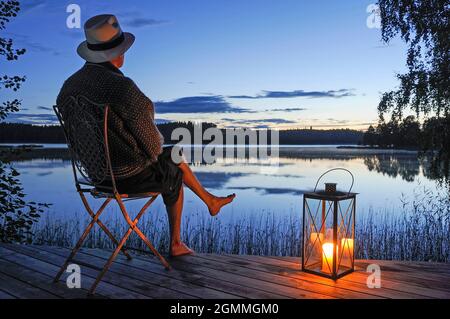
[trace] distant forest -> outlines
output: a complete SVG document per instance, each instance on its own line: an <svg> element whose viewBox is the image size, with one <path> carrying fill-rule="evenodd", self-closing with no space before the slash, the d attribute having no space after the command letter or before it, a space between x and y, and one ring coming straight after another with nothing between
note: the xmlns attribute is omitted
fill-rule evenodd
<svg viewBox="0 0 450 319"><path fill-rule="evenodd" d="M292 129L288 130L283 130L279 131L280 143L285 145L294 144L362 144L364 132L348 129L318 130L310 129ZM41 126L28 124L8 123L0 123L0 143L65 143L63 131L59 125ZM195 124L191 122L172 122L157 125L167 144L172 144L177 143L177 140L171 140L171 133L175 128L184 127L193 133ZM202 129L203 131L210 127L215 127L215 125L210 123L202 123ZM203 141L207 144L211 141Z"/></svg>
<svg viewBox="0 0 450 319"><path fill-rule="evenodd" d="M370 126L363 136L363 144L371 146L397 148L404 148L428 150L450 150L450 117L442 118L432 117L420 123L414 116L408 116L400 121L392 118L389 122L380 122L376 127Z"/></svg>

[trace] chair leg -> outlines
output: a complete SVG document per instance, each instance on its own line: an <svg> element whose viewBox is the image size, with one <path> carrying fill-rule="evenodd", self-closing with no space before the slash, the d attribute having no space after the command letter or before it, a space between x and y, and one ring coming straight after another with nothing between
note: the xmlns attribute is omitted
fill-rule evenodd
<svg viewBox="0 0 450 319"><path fill-rule="evenodd" d="M64 272L67 268L68 265L73 258L81 247L83 243L93 226L95 224L102 213L111 200L111 198L107 198L104 202L96 214L94 214L92 219L84 231L82 235L79 239L76 245L72 250L70 254L58 272L53 281L53 282L57 283Z"/></svg>
<svg viewBox="0 0 450 319"><path fill-rule="evenodd" d="M141 209L133 222L132 223L130 218L120 197L117 197L116 199L123 214L127 222L144 242L149 248L159 259L161 263L162 263L166 270L170 270L171 269L170 265L162 255L157 251L149 240L140 230L136 225L139 220L151 204L156 200L157 196L153 196Z"/></svg>
<svg viewBox="0 0 450 319"><path fill-rule="evenodd" d="M100 227L107 235L116 246L118 245L118 241L116 239L105 225L104 225L98 218L97 223ZM85 208L89 214L92 218L94 217L94 213L90 207L83 193L79 191L79 194L85 207ZM132 259L131 255L127 252L125 248L122 248L122 253L126 256L128 260ZM113 198L109 199L108 203L112 200L112 199Z"/></svg>
<svg viewBox="0 0 450 319"><path fill-rule="evenodd" d="M114 244L116 246L118 246L119 242L117 240L112 234L106 226L99 220L98 219L97 223L108 236ZM121 250L122 253L126 256L127 260L132 260L132 257L124 247L122 247Z"/></svg>
<svg viewBox="0 0 450 319"><path fill-rule="evenodd" d="M90 295L94 294L97 287L103 277L109 269L120 251L133 231L135 231L138 235L146 244L151 250L160 260L166 269L170 269L170 265L164 258L162 255L160 255L148 239L139 229L136 225L146 210L153 202L157 197L155 196L150 199L141 209L137 215L132 221L131 219L120 197L121 196L116 195L115 198L118 204L125 219L129 226L129 228L125 234L122 238L118 245L109 258L101 271L98 275L94 283L91 287L89 291Z"/></svg>
<svg viewBox="0 0 450 319"><path fill-rule="evenodd" d="M130 227L119 243L114 251L109 258L101 271L98 275L95 281L91 287L88 294L92 295L94 294L97 287L99 283L108 270L119 253L121 249L126 242L128 238L131 234L132 232L132 228Z"/></svg>
<svg viewBox="0 0 450 319"><path fill-rule="evenodd" d="M147 246L153 253L154 255L158 257L158 258L165 268L166 270L170 270L171 268L170 264L167 261L155 248L149 240L140 230L136 225L133 229L144 242Z"/></svg>

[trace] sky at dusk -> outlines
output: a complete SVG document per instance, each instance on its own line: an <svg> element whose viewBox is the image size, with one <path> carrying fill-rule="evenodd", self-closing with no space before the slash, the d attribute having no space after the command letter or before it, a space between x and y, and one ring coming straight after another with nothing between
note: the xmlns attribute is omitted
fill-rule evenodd
<svg viewBox="0 0 450 319"><path fill-rule="evenodd" d="M81 67L84 62L76 53L76 48L84 37L83 29L69 29L66 25L68 4L75 3L80 6L82 24L91 16L102 13L116 14L123 30L136 34L136 43L127 53L123 72L134 80L144 93L152 99L156 106L157 121L205 121L228 127L283 128L349 128L362 129L377 121L376 109L381 93L397 86L395 74L405 69L405 47L398 39L387 46L382 43L379 29L368 27L366 21L369 15L365 8L374 1L350 0L346 1L264 0L188 0L105 1L23 0L21 13L7 27L1 36L12 37L18 46L29 50L18 62L0 64L1 74L27 75L27 81L17 93L2 92L1 100L15 97L22 99L24 109L20 113L10 116L9 121L43 124L55 123L56 119L51 108L65 79Z"/></svg>

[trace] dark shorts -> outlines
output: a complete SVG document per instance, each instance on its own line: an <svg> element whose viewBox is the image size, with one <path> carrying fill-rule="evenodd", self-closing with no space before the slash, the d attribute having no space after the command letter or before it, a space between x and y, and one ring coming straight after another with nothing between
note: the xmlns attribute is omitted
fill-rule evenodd
<svg viewBox="0 0 450 319"><path fill-rule="evenodd" d="M171 156L172 146L164 147L162 153L158 156L158 160L152 164L139 174L116 182L119 193L125 193L132 194L150 192L157 192L161 193L165 205L172 206L177 201L182 185L182 172L178 165L172 160ZM183 151L179 148L180 153Z"/></svg>

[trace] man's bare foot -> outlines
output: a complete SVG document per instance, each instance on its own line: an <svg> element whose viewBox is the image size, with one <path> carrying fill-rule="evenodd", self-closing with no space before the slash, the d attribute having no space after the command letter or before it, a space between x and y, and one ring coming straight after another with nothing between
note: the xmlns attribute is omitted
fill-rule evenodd
<svg viewBox="0 0 450 319"><path fill-rule="evenodd" d="M175 257L179 256L186 255L194 254L194 251L187 246L182 242L179 243L171 245L170 252L170 256Z"/></svg>
<svg viewBox="0 0 450 319"><path fill-rule="evenodd" d="M225 197L214 197L211 202L208 206L209 211L211 215L212 216L213 216L217 215L223 206L228 204L232 202L234 199L236 195L234 193Z"/></svg>

